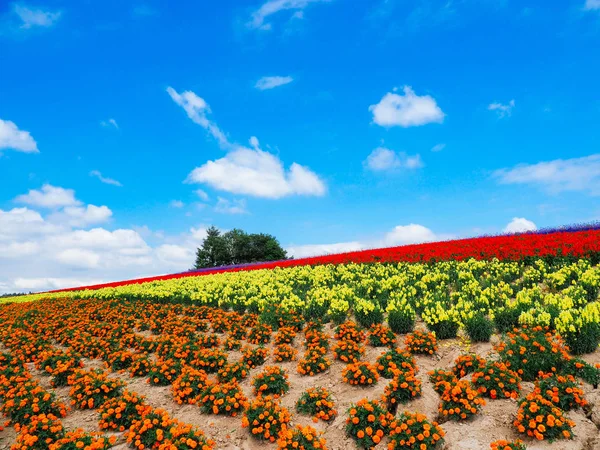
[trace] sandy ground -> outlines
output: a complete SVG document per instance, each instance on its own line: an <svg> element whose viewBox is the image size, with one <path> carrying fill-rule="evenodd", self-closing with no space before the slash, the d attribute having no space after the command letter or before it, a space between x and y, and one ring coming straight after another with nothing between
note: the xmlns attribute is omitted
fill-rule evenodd
<svg viewBox="0 0 600 450"><path fill-rule="evenodd" d="M296 362L278 363L289 373L290 391L282 397L281 403L292 412L292 424L310 425L323 432L330 450L355 449L354 441L347 437L344 432L346 413L351 404L363 398L376 399L382 395L388 380L381 377L377 385L367 388L351 386L342 382L341 374L345 364L335 360L330 369L324 373L312 377L302 376L296 372ZM127 389L146 396L148 404L165 409L175 418L197 426L216 442L216 448L229 450L277 448L275 444L264 443L250 437L248 430L241 427L241 417L234 418L202 414L196 405L179 406L175 403L169 387L157 387L149 385L145 378L131 378L126 374L111 374L127 382ZM448 422L441 425L446 433L444 450L470 450L489 449L489 443L498 439L515 439L520 437L511 424L517 411L517 402L513 400L487 400L487 404L475 418L463 423ZM422 412L434 421L437 417L439 398L428 379L427 371L437 368L449 368L460 354L470 351L485 357L493 357L492 345L498 338L494 336L492 343L469 345L463 337L440 342L438 354L430 357L417 356L418 377L422 382L422 397L399 407L399 411ZM535 442L525 439L529 450L600 450L600 389L593 390L591 386L583 385L587 401L596 408L588 419L582 411L573 411L567 414L576 423L574 439L570 441L544 442ZM317 386L325 387L332 393L339 416L331 423L313 423L311 418L295 413L295 403L305 389ZM65 427L70 429L81 428L88 431L99 431L97 410L71 410L63 421ZM0 433L0 449L9 449L15 438L15 431L9 427ZM261 366L251 370L251 375L240 384L249 400L253 398L251 378L262 370ZM362 360L373 363L387 349L368 347ZM69 387L53 389L61 401L69 405ZM30 365L32 371L46 389L51 390L49 379L38 372ZM600 350L583 358L591 363L600 363ZM303 337L299 334L294 343L300 357L303 353ZM84 360L86 368L102 367L102 362L98 360ZM235 361L241 357L240 352L230 352L229 361ZM523 392L531 392L533 383L523 383ZM116 449L128 448L120 436ZM271 354L264 365L275 364ZM384 439L377 448L387 448ZM329 334L333 337L333 331L328 327Z"/></svg>

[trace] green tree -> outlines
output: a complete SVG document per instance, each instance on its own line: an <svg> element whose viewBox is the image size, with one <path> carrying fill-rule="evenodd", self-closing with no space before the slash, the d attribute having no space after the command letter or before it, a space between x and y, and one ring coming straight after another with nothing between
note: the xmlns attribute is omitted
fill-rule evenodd
<svg viewBox="0 0 600 450"><path fill-rule="evenodd" d="M224 265L268 261L287 259L287 254L274 236L262 233L254 234L249 234L240 229L233 229L223 234L222 235L216 227L212 226L207 230L207 235L201 247L197 249L195 269L211 267L216 267Z"/></svg>
<svg viewBox="0 0 600 450"><path fill-rule="evenodd" d="M197 249L195 267L197 269L229 264L228 258L229 254L222 236L219 230L216 227L212 226L207 230L207 235L201 247Z"/></svg>

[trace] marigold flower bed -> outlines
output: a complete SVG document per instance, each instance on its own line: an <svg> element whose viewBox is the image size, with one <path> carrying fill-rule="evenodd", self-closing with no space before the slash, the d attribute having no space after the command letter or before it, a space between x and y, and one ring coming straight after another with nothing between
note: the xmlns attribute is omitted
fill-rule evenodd
<svg viewBox="0 0 600 450"><path fill-rule="evenodd" d="M203 277L204 299L167 298L156 303L153 291L125 298L98 291L103 297L49 299L38 302L0 305L0 411L10 422L0 426L0 446L17 450L123 446L140 449L239 448L262 446L266 448L414 448L455 450L472 447L475 439L479 448L518 448L536 445L543 450L586 449L600 441L600 433L593 421L599 412L600 355L597 348L590 348L593 332L581 346L577 331L593 329L599 324L600 269L586 260L553 264L540 260L530 262L470 261L433 264L319 266L257 275ZM491 343L471 338L473 317L485 317L485 325L494 327ZM401 334L387 321L404 313L410 309L411 327ZM444 320L457 330L457 338L438 339L435 332ZM229 282L237 284L236 296L246 295L243 305L228 296ZM275 305L259 297L263 294L280 302Z"/></svg>

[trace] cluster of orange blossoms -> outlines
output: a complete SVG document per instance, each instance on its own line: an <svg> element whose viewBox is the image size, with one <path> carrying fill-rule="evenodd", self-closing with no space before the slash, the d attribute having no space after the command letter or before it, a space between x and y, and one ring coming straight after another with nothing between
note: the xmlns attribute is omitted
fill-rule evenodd
<svg viewBox="0 0 600 450"><path fill-rule="evenodd" d="M520 378L518 374L507 367L504 363L496 361L490 361L474 373L472 377L472 382L480 393L492 399L501 398L509 398L516 399L520 391Z"/></svg>
<svg viewBox="0 0 600 450"><path fill-rule="evenodd" d="M453 384L449 384L445 390L441 395L441 402L439 408L440 415L446 420L464 420L478 413L483 405L485 405L485 401L480 395L478 391L473 389L470 383L464 380L460 380Z"/></svg>
<svg viewBox="0 0 600 450"><path fill-rule="evenodd" d="M368 339L371 346L378 347L393 347L397 340L395 335L392 330L388 327L381 324L375 324L371 326L368 332Z"/></svg>
<svg viewBox="0 0 600 450"><path fill-rule="evenodd" d="M538 440L568 439L572 438L572 429L576 424L566 417L561 409L557 407L550 401L544 398L538 391L535 390L519 402L519 410L513 424L519 432L525 434Z"/></svg>
<svg viewBox="0 0 600 450"><path fill-rule="evenodd" d="M352 405L348 411L348 417L346 420L346 432L357 444L361 448L370 449L376 446L389 431L394 416L388 412L383 405L376 400L370 401L366 399L362 399L357 403Z"/></svg>
<svg viewBox="0 0 600 450"><path fill-rule="evenodd" d="M302 394L296 404L296 410L301 413L313 416L313 421L322 420L326 422L333 420L337 416L337 412L334 408L334 403L331 394L324 388L309 388Z"/></svg>
<svg viewBox="0 0 600 450"><path fill-rule="evenodd" d="M431 332L427 332L416 330L412 333L407 335L405 339L405 345L408 352L415 354L419 354L432 355L436 353L438 349L437 340L435 334Z"/></svg>
<svg viewBox="0 0 600 450"><path fill-rule="evenodd" d="M287 429L281 432L277 441L278 447L281 450L327 450L325 439L320 436L324 433L318 433L315 429L309 426L305 426L297 425L297 427L293 429Z"/></svg>
<svg viewBox="0 0 600 450"><path fill-rule="evenodd" d="M245 412L242 421L242 427L250 429L252 436L275 442L280 433L286 431L291 418L290 414L287 409L281 406L276 399L269 396L259 397L250 403Z"/></svg>
<svg viewBox="0 0 600 450"><path fill-rule="evenodd" d="M280 344L276 346L273 350L273 354L275 362L283 362L292 361L296 359L298 353L296 349L289 344Z"/></svg>
<svg viewBox="0 0 600 450"><path fill-rule="evenodd" d="M437 422L430 422L424 414L404 412L390 424L390 433L388 450L401 449L430 450L438 449L443 440L444 432Z"/></svg>
<svg viewBox="0 0 600 450"><path fill-rule="evenodd" d="M346 365L342 372L342 377L343 381L351 385L370 386L376 384L379 378L379 375L375 366L367 362L357 362Z"/></svg>
<svg viewBox="0 0 600 450"><path fill-rule="evenodd" d="M288 374L285 370L277 366L266 366L262 372L256 375L252 381L255 395L271 395L276 398L288 392L289 390Z"/></svg>

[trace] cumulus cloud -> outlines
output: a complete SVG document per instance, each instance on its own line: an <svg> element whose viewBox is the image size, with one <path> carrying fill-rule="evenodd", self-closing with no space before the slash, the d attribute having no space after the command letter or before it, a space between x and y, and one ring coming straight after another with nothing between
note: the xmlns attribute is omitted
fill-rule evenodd
<svg viewBox="0 0 600 450"><path fill-rule="evenodd" d="M266 76L261 78L256 82L255 87L260 90L269 90L281 86L291 83L293 80L293 78L289 76Z"/></svg>
<svg viewBox="0 0 600 450"><path fill-rule="evenodd" d="M438 241L453 238L454 236L447 234L436 234L430 229L422 225L415 224L397 226L388 232L383 237L362 241L356 241L326 244L291 245L286 248L287 252L293 257L298 258L363 250L365 249L412 244Z"/></svg>
<svg viewBox="0 0 600 450"><path fill-rule="evenodd" d="M600 10L600 0L586 0L584 7L585 10Z"/></svg>
<svg viewBox="0 0 600 450"><path fill-rule="evenodd" d="M537 226L531 221L524 218L519 218L515 217L503 230L504 233L520 233L529 231L533 231L537 230Z"/></svg>
<svg viewBox="0 0 600 450"><path fill-rule="evenodd" d="M236 194L275 199L293 195L321 196L325 194L326 190L325 184L316 174L306 167L293 163L287 171L278 157L259 148L254 149L239 147L235 150L230 152L224 157L213 161L209 161L193 170L188 176L187 181L193 183L202 183L207 184L216 189Z"/></svg>
<svg viewBox="0 0 600 450"><path fill-rule="evenodd" d="M431 230L423 225L415 224L403 225L405 226L400 225L395 227L394 229L387 233L384 239L385 244L392 246L414 244L439 240L439 237Z"/></svg>
<svg viewBox="0 0 600 450"><path fill-rule="evenodd" d="M93 283L103 280L112 280L155 273L159 266L152 250L134 230L116 230L112 231L101 228L87 230L75 229L66 224L58 227L39 215L34 221L27 220L28 230L12 230L10 243L0 241L0 251L3 255L0 259L0 281L4 291L23 291L52 289ZM0 223L7 212L0 210ZM8 255L2 251L8 250Z"/></svg>
<svg viewBox="0 0 600 450"><path fill-rule="evenodd" d="M26 153L39 153L38 147L36 142L28 131L20 130L14 122L0 119L0 150L14 150Z"/></svg>
<svg viewBox="0 0 600 450"><path fill-rule="evenodd" d="M442 143L438 144L437 144L431 148L431 151L436 152L442 151L446 146L446 144Z"/></svg>
<svg viewBox="0 0 600 450"><path fill-rule="evenodd" d="M370 153L365 162L367 168L373 171L386 171L400 168L415 169L423 167L423 163L419 154L412 156L407 155L404 153L397 153L385 147L378 147Z"/></svg>
<svg viewBox="0 0 600 450"><path fill-rule="evenodd" d="M26 194L18 196L15 200L16 202L26 204L31 206L35 206L47 208L56 208L70 206L76 206L82 203L76 199L74 190L70 189L65 189L61 187L56 187L49 184L44 184L40 190L31 190Z"/></svg>
<svg viewBox="0 0 600 450"><path fill-rule="evenodd" d="M384 127L391 127L395 126L406 127L419 126L431 123L443 123L445 115L437 104L434 98L428 95L417 96L410 86L403 86L403 95L392 92L386 93L379 103L370 106L369 109L373 115L373 122Z"/></svg>
<svg viewBox="0 0 600 450"><path fill-rule="evenodd" d="M168 204L173 208L182 208L184 207L184 203L182 201L178 200L173 200Z"/></svg>
<svg viewBox="0 0 600 450"><path fill-rule="evenodd" d="M510 117L513 109L515 105L514 99L509 102L510 103L504 104L495 102L488 105L488 110L496 112L499 118Z"/></svg>
<svg viewBox="0 0 600 450"><path fill-rule="evenodd" d="M108 221L112 216L112 211L106 206L98 206L89 204L84 207L74 206L65 207L62 211L55 213L50 216L50 221L62 224L66 224L72 227L77 227L84 228L89 226L103 223Z"/></svg>
<svg viewBox="0 0 600 450"><path fill-rule="evenodd" d="M39 249L39 245L33 241L27 241L23 242L11 242L7 244L0 243L0 259L17 258L34 255Z"/></svg>
<svg viewBox="0 0 600 450"><path fill-rule="evenodd" d="M513 167L497 170L492 174L501 184L516 184L536 186L554 194L562 192L584 192L595 196L600 195L600 154L595 154L585 157L545 161L533 164L520 164Z"/></svg>
<svg viewBox="0 0 600 450"><path fill-rule="evenodd" d="M180 245L170 244L165 244L158 247L156 251L157 255L160 260L165 261L179 263L186 263L190 268L194 259L194 248L185 247Z"/></svg>
<svg viewBox="0 0 600 450"><path fill-rule="evenodd" d="M25 194L31 205L5 210L0 209L0 293L9 292L39 291L86 285L183 271L193 267L195 249L200 245L206 236L206 227L202 225L175 235L166 235L162 232L151 230L147 227L107 229L100 226L112 217L112 211L106 206L86 205L76 199L74 191L53 187ZM152 245L145 241L144 236L152 240Z"/></svg>
<svg viewBox="0 0 600 450"><path fill-rule="evenodd" d="M26 239L32 236L37 236L55 233L61 230L60 226L46 222L39 212L24 207L22 208L14 208L8 211L0 210L0 241L14 241L18 239Z"/></svg>
<svg viewBox="0 0 600 450"><path fill-rule="evenodd" d="M271 30L271 24L266 22L267 18L275 14L285 10L291 10L295 11L293 15L295 18L303 17L302 12L308 5L315 3L325 3L332 0L268 0L252 13L251 19L247 24L248 27L254 29L267 30Z"/></svg>
<svg viewBox="0 0 600 450"><path fill-rule="evenodd" d="M289 169L285 169L283 164L279 157L261 149L257 138L253 135L249 141L251 148L231 143L217 125L209 120L206 115L210 110L209 105L200 97L189 90L180 95L169 86L168 91L172 99L185 110L189 118L195 123L208 130L228 153L222 158L213 161L209 161L193 170L185 180L189 183L198 183L207 184L216 189L234 194L241 194L274 199L295 195L323 196L326 191L325 183L311 169L296 163L292 163Z"/></svg>
<svg viewBox="0 0 600 450"><path fill-rule="evenodd" d="M52 11L39 8L35 8L28 6L23 3L14 3L12 6L13 13L19 18L21 23L20 27L23 29L30 29L38 27L43 28L47 28L53 26L60 18L62 14L61 11Z"/></svg>
<svg viewBox="0 0 600 450"><path fill-rule="evenodd" d="M4 285L4 292L11 292L16 291L21 292L55 290L79 286L100 284L108 281L107 280L95 278L91 279L58 278L49 277L30 278L17 277L14 281L10 290L8 285Z"/></svg>
<svg viewBox="0 0 600 450"><path fill-rule="evenodd" d="M117 180L106 177L103 176L102 173L96 170L94 170L90 172L90 176L97 178L103 183L120 187L122 187L122 184L118 181Z"/></svg>
<svg viewBox="0 0 600 450"><path fill-rule="evenodd" d="M359 242L341 242L343 243L323 244L314 244L290 246L285 249L289 255L295 258L303 258L313 256L332 254L362 250L364 245Z"/></svg>
<svg viewBox="0 0 600 450"><path fill-rule="evenodd" d="M100 260L100 254L96 253L92 251L83 249L71 248L72 249L67 249L60 252L56 255L56 260L65 265L80 268L94 268L98 267Z"/></svg>

